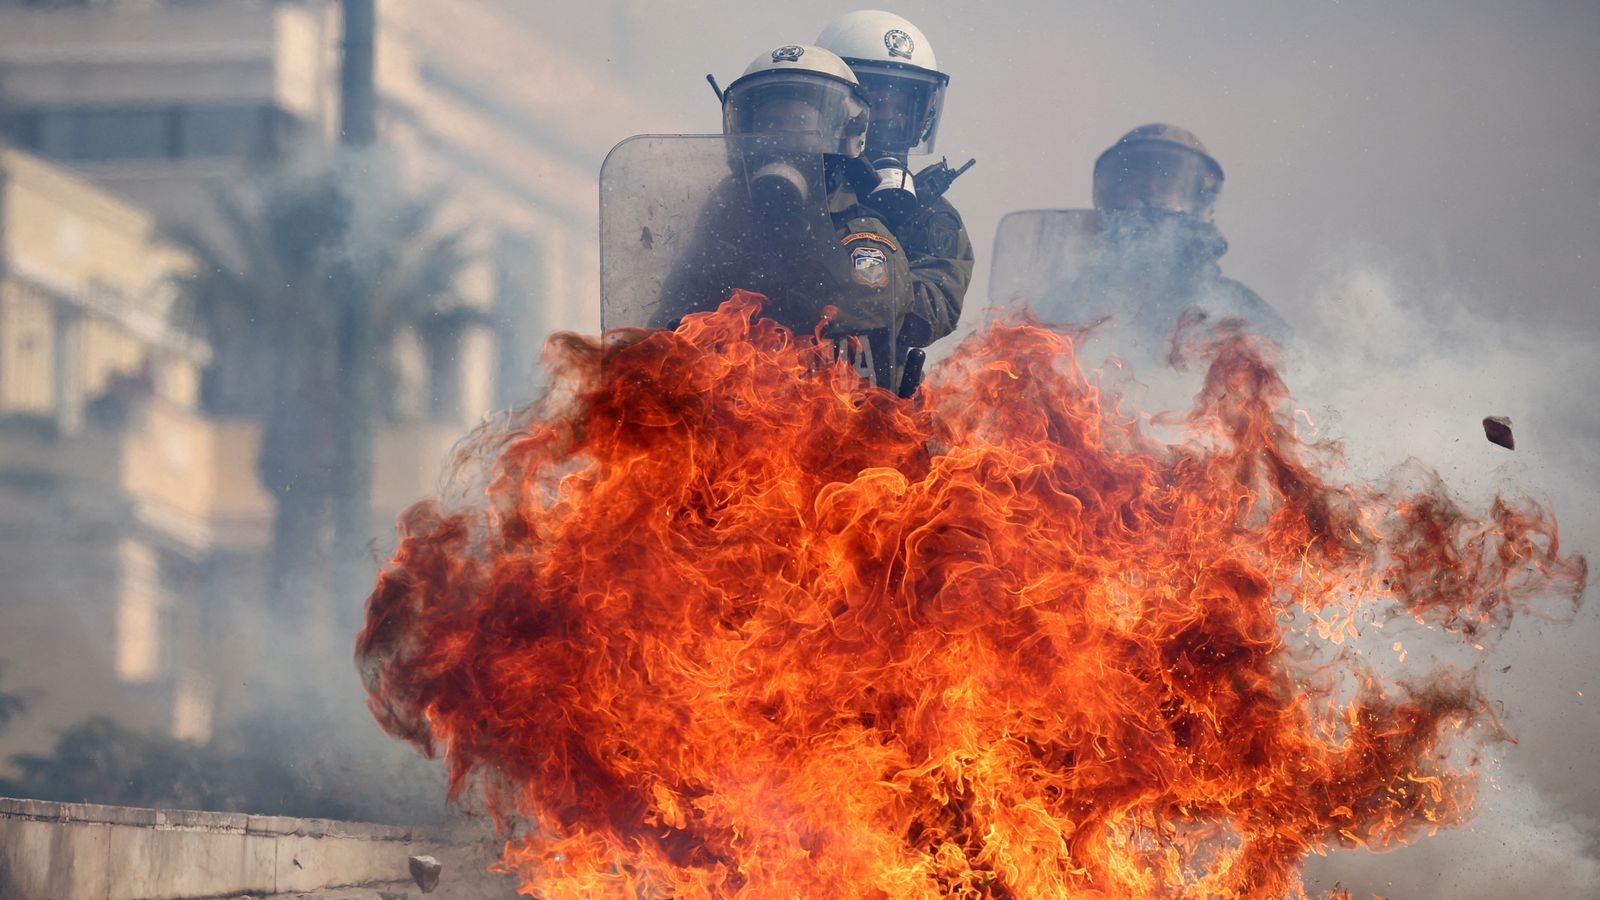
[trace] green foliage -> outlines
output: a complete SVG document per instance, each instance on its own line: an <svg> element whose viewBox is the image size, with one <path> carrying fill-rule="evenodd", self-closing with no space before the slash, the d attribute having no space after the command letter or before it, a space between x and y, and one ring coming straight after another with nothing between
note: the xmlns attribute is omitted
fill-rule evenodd
<svg viewBox="0 0 1600 900"><path fill-rule="evenodd" d="M265 718L248 721L231 733L204 745L130 728L106 717L96 716L64 730L49 754L18 754L10 760L21 776L12 780L0 779L0 795L58 801L407 823L439 822L446 815L443 785L435 773L393 761L386 752L369 767L351 747L326 744L305 732L285 733ZM381 775L392 786L386 790L377 781Z"/></svg>
<svg viewBox="0 0 1600 900"><path fill-rule="evenodd" d="M292 702L270 704L235 722L206 744L180 740L159 732L134 729L105 716L93 716L62 731L49 753L14 755L8 760L19 775L0 779L0 796L131 806L222 811L411 824L438 823L450 817L443 774L436 765L416 757L406 746L380 735L366 713L340 714L358 707L304 693ZM27 709L28 697L3 690L4 661L0 661L0 729Z"/></svg>
<svg viewBox="0 0 1600 900"><path fill-rule="evenodd" d="M94 717L61 733L52 755L20 754L10 759L22 776L13 784L2 785L7 793L68 802L95 802L146 807L164 801L181 808L199 808L211 792L207 780L210 760L204 748L194 747L172 739L130 730L105 717Z"/></svg>

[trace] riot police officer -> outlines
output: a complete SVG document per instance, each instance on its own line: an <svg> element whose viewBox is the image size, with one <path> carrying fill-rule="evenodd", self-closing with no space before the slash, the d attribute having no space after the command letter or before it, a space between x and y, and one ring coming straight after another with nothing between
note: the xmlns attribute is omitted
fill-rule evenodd
<svg viewBox="0 0 1600 900"><path fill-rule="evenodd" d="M876 175L863 159L869 116L867 100L852 70L838 56L815 46L786 45L759 56L723 94L723 131L729 138L731 173L704 206L689 246L662 286L660 305L650 322L659 327L673 327L688 313L713 309L738 287L767 296L764 313L800 334L816 329L828 306L838 310L824 325L823 335L847 345L858 368L881 387L898 388L905 355L904 339L918 339L936 330L927 320L960 303L938 278L913 268L904 247L879 212L859 202L876 184Z"/></svg>
<svg viewBox="0 0 1600 900"><path fill-rule="evenodd" d="M824 27L816 43L843 58L858 78L872 108L865 154L879 176L864 201L878 212L904 246L914 276L915 312L907 317L898 342L900 350L927 345L951 333L959 319L974 265L973 248L959 213L943 194L960 170L951 170L943 161L927 167L914 177L909 174L909 156L933 153L949 76L940 70L931 43L913 23L892 13L863 9L840 16Z"/></svg>
<svg viewBox="0 0 1600 900"><path fill-rule="evenodd" d="M1221 166L1192 133L1175 125L1156 123L1132 129L1098 157L1094 166L1093 197L1099 216L1098 259L1086 267L1075 288L1081 305L1071 311L1081 317L1097 303L1111 303L1121 308L1104 310L1129 319L1147 332L1168 332L1186 310L1196 309L1212 317L1241 319L1251 331L1282 341L1290 331L1280 315L1249 287L1221 275L1219 261L1229 246L1212 219L1224 177Z"/></svg>

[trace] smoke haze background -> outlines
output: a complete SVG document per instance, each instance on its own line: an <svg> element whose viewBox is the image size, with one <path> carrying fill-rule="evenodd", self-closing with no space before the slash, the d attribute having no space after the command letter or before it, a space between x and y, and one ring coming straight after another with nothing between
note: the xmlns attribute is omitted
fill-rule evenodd
<svg viewBox="0 0 1600 900"><path fill-rule="evenodd" d="M1533 2L1513 10L1482 2L1340 3L1303 7L1227 0L1214 3L1004 3L978 10L958 2L911 2L891 5L925 30L951 80L937 150L954 161L979 160L951 191L981 251L976 285L986 284L986 240L1005 211L1089 205L1092 160L1121 134L1140 123L1166 120L1196 131L1229 173L1217 219L1233 245L1223 269L1259 290L1298 326L1309 312L1307 275L1329 250L1360 242L1385 247L1435 280L1461 289L1465 303L1537 332L1600 333L1592 292L1600 234L1600 176L1586 155L1600 140L1600 10L1584 2ZM826 20L861 4L805 1L774 8L736 2L649 3L615 0L571 8L556 4L501 0L505 9L534 17L578 57L601 64L630 90L653 100L661 116L636 131L717 131L720 115L703 77L709 70L726 86L761 51L785 42L810 42ZM504 77L517 78L517 61L506 60ZM582 85L549 85L550 90L583 90Z"/></svg>
<svg viewBox="0 0 1600 900"><path fill-rule="evenodd" d="M1286 353L1288 382L1321 433L1348 441L1353 475L1377 475L1410 457L1436 468L1468 508L1482 511L1497 488L1553 503L1567 549L1592 554L1600 547L1600 368L1594 352L1600 332L1600 173L1592 159L1600 140L1600 5L1554 0L1509 6L1479 2L1276 4L1230 0L1205 4L908 2L886 5L924 30L951 78L937 150L957 165L972 155L979 163L951 189L979 254L964 324L980 321L995 225L1016 209L1088 207L1093 159L1124 132L1145 122L1168 121L1196 132L1228 172L1217 221L1232 245L1222 271L1258 290L1297 331L1297 344ZM1570 622L1525 617L1482 655L1486 687L1517 740L1489 767L1473 826L1384 856L1340 853L1310 866L1307 883L1399 897L1578 896L1600 893L1600 783L1592 750L1600 741L1600 683L1593 661L1600 615L1591 603ZM758 52L784 43L812 41L824 22L858 3L802 2L773 7L734 2L650 3L622 0L573 7L505 1L506 8L535 16L577 53L599 61L631 90L654 100L661 118L634 131L716 131L720 121L703 73L729 84ZM1486 443L1479 422L1487 414L1512 417L1519 449L1511 453ZM1409 653L1429 653L1428 635L1405 633Z"/></svg>
<svg viewBox="0 0 1600 900"><path fill-rule="evenodd" d="M913 20L928 36L951 79L937 150L954 164L978 158L949 194L966 219L979 260L963 323L982 321L995 226L1010 210L1088 207L1093 160L1125 131L1163 120L1195 131L1228 172L1217 221L1232 245L1222 271L1257 290L1297 331L1286 357L1288 384L1322 433L1348 441L1353 476L1376 476L1411 456L1436 468L1467 506L1480 512L1498 487L1552 503L1569 550L1600 554L1600 303L1600 6L1592 2L1488 2L1146 3L797 2L594 0L496 0L501 7L648 103L653 113L605 140L595 129L563 137L596 175L607 148L631 133L716 132L721 116L703 75L728 85L757 54L784 43L810 43L829 18L864 5L888 8ZM1526 617L1484 654L1485 685L1519 743L1501 748L1504 762L1488 765L1473 825L1385 856L1341 853L1310 866L1308 884L1402 897L1600 896L1600 779L1593 749L1600 744L1600 678L1593 660L1600 637L1600 612L1592 602L1569 624ZM307 708L356 709L363 697L349 665L349 646L295 646L294 630L263 615L246 623L258 646L278 648L294 664L282 683L259 686L285 710L262 744L328 732ZM443 793L436 766L421 764L359 711L361 734L347 737L367 766L327 773L328 780L371 780L373 794L396 793L396 804ZM1512 453L1486 443L1478 421L1487 414L1512 417L1519 448ZM578 95L604 88L570 77L529 87ZM527 79L527 60L495 60L502 80ZM1411 654L1426 653L1429 637L1411 630L1402 637ZM1388 631L1368 636L1376 660L1394 639ZM449 0L431 0L447 29Z"/></svg>

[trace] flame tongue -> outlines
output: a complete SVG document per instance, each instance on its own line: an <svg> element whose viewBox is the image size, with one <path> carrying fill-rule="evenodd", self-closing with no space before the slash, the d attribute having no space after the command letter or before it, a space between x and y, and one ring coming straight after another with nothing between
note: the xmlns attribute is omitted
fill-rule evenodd
<svg viewBox="0 0 1600 900"><path fill-rule="evenodd" d="M1483 715L1470 681L1434 679L1408 689L1367 682L1353 697L1337 697L1338 670L1314 667L1290 613L1309 612L1316 634L1340 640L1364 606L1398 608L1462 632L1506 623L1514 606L1541 591L1582 592L1583 561L1560 556L1548 513L1504 502L1487 524L1456 514L1436 491L1407 497L1326 482L1326 449L1302 445L1279 413L1287 391L1243 337L1216 343L1187 443L1169 447L1141 433L1135 417L1107 405L1074 367L1070 338L1028 326L1000 326L966 345L915 406L861 387L844 370L825 370L811 345L754 316L755 301L739 297L719 311L607 352L573 337L553 344L572 393L553 396L521 430L479 437L495 453L485 505L458 512L420 503L402 521L400 551L372 595L358 654L380 723L448 760L457 792L478 772L493 810L532 821L503 857L538 896L1148 897L1229 895L1273 898L1296 890L1303 855L1331 846L1381 846L1463 816L1471 775L1449 767L1446 735Z"/></svg>

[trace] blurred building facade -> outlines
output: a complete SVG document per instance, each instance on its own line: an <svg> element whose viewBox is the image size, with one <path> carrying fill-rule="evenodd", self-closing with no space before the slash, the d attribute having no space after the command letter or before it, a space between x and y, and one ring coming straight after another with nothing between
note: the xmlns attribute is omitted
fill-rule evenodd
<svg viewBox="0 0 1600 900"><path fill-rule="evenodd" d="M472 226L483 265L466 289L493 310L502 323L487 346L463 351L485 369L467 372L462 404L474 419L485 407L510 403L524 396L541 340L553 329L598 327L595 176L606 149L652 117L639 101L497 4L472 0L442 5L379 0L376 39L379 136L401 159L412 189L443 185L451 199L451 219ZM154 212L162 223L206 223L214 191L247 182L265 167L338 140L339 3L327 0L0 0L0 135L17 147L71 167Z"/></svg>
<svg viewBox="0 0 1600 900"><path fill-rule="evenodd" d="M249 472L258 431L251 423L210 419L198 409L200 373L211 361L209 348L170 320L176 294L171 276L186 264L180 252L162 242L152 215L66 170L15 150L0 149L0 621L0 658L7 659L9 685L54 686L26 721L36 729L60 728L89 714L114 711L185 737L206 738L211 727L212 689L206 661L194 655L207 623L198 600L233 552L260 546L271 504L252 480L233 477L240 467Z"/></svg>
<svg viewBox="0 0 1600 900"><path fill-rule="evenodd" d="M239 346L201 341L171 315L184 256L161 237L166 230L217 228L215 197L337 145L340 24L337 0L0 0L0 145L0 338L0 658L9 662L5 688L43 690L34 710L0 740L0 754L46 747L52 730L98 711L202 740L227 697L234 611L260 604L272 502L255 477L260 425L226 408L227 382L252 377ZM468 423L530 396L541 343L551 330L598 328L597 170L606 150L646 117L638 102L494 3L454 0L447 5L379 0L376 41L379 138L409 191L441 191L443 223L469 232L473 261L457 288L487 319L437 358L416 360L425 394L406 418L384 424L375 459L374 533L381 544L394 512L435 489L446 453Z"/></svg>

